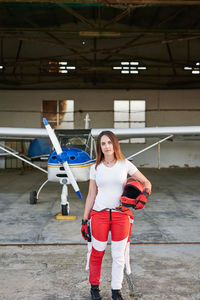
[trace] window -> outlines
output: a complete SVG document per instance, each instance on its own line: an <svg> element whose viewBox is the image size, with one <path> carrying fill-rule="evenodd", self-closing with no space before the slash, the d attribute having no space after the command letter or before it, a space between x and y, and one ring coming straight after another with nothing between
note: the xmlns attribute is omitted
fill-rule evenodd
<svg viewBox="0 0 200 300"><path fill-rule="evenodd" d="M42 113L42 117L45 117L48 121L52 128L63 129L73 129L74 127L74 100L44 100L43 102Z"/></svg>
<svg viewBox="0 0 200 300"><path fill-rule="evenodd" d="M144 100L114 100L114 128L134 128L145 127L145 117L146 101ZM143 143L145 142L145 138L133 138L135 139L125 140L123 142L139 143Z"/></svg>

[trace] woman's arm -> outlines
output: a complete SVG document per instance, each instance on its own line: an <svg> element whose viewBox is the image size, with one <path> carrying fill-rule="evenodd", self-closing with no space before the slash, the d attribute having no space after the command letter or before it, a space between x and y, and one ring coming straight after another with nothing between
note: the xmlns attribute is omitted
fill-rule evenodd
<svg viewBox="0 0 200 300"><path fill-rule="evenodd" d="M149 180L138 170L131 176L134 180L137 180L143 184L145 188L147 188L148 189L150 194L151 194L152 185L151 184Z"/></svg>
<svg viewBox="0 0 200 300"><path fill-rule="evenodd" d="M86 200L84 213L83 218L85 220L87 220L89 216L89 214L92 208L93 207L97 192L97 188L96 181L91 179L89 184L89 188L88 193Z"/></svg>

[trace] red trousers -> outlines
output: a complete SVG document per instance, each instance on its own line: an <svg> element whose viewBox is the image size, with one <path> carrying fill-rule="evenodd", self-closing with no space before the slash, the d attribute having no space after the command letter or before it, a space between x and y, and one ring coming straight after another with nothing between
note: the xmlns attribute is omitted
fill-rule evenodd
<svg viewBox="0 0 200 300"><path fill-rule="evenodd" d="M92 214L90 226L91 226L92 244L92 249L90 257L89 265L89 269L90 273L89 280L92 285L99 285L100 281L101 269L102 261L105 251L107 244L109 231L111 231L111 242L112 264L112 274L111 289L121 289L123 278L123 273L125 261L125 252L127 244L131 231L132 226L133 218L124 213L113 210L105 210L100 212L95 212Z"/></svg>

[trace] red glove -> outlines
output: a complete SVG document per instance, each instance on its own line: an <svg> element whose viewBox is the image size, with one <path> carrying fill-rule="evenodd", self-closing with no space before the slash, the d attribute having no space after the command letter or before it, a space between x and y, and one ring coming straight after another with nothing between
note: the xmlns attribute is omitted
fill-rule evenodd
<svg viewBox="0 0 200 300"><path fill-rule="evenodd" d="M91 240L91 235L89 231L88 224L88 220L86 220L82 219L82 221L81 232L84 239L90 242Z"/></svg>
<svg viewBox="0 0 200 300"><path fill-rule="evenodd" d="M135 208L136 210L139 209L143 209L146 204L148 198L150 194L148 189L145 189L143 193L139 196L137 198L137 203Z"/></svg>

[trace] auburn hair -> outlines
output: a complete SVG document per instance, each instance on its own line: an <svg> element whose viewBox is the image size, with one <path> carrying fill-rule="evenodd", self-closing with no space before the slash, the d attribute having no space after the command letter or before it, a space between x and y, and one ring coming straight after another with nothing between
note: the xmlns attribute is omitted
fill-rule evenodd
<svg viewBox="0 0 200 300"><path fill-rule="evenodd" d="M96 169L99 164L100 164L104 157L104 155L101 148L101 140L102 136L106 135L111 141L113 146L114 154L115 159L118 160L124 160L125 158L121 151L119 142L115 134L111 131L102 131L99 135L97 139L97 155L95 169Z"/></svg>

